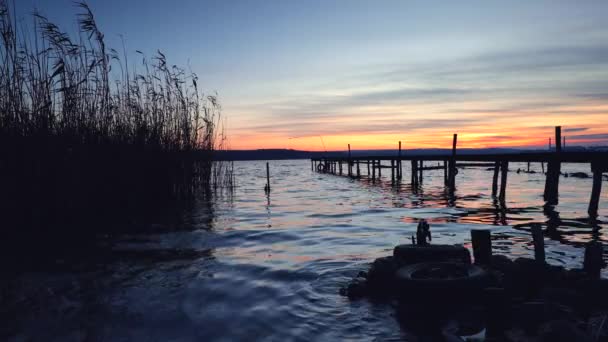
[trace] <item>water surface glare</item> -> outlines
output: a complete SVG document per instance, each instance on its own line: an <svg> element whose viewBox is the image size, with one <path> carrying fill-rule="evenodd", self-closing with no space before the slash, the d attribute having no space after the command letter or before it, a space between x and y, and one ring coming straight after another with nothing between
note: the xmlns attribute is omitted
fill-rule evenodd
<svg viewBox="0 0 608 342"><path fill-rule="evenodd" d="M486 228L492 230L494 251L514 258L533 255L529 225L535 221L543 225L548 262L569 267L582 266L582 246L591 239L608 240L602 228L607 219L608 191L604 181L600 204L600 216L597 222L589 222L586 214L592 180L560 177L560 204L553 209L543 207L544 176L540 172L540 165L531 165L536 174L516 173L517 168L525 169L525 164L510 164L505 208L491 198L492 172L484 168L462 168L457 176L456 199L450 202L443 186L443 170L425 171L421 188L411 189L409 167L404 165L402 184L390 184L390 172L383 170L382 181L360 180L312 172L309 160L293 161L271 161L271 195L264 194L265 162L235 162L237 186L232 196L224 196L209 204L201 204L188 213L187 223L153 235L123 237L115 248L117 253L130 252L107 263L50 272L33 272L23 275L9 286L10 301L2 310L3 322L15 322L4 326L0 335L44 341L62 340L229 341L394 340L407 339L407 332L401 331L390 305L363 300L351 301L339 295L339 288L377 257L389 255L396 244L409 242L419 219L427 219L431 224L433 243L470 243L470 228ZM564 164L563 172L589 171L587 165Z"/></svg>

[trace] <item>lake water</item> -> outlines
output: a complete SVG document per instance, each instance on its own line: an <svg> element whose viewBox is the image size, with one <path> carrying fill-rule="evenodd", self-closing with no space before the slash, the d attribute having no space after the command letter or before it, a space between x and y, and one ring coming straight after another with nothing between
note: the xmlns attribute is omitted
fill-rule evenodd
<svg viewBox="0 0 608 342"><path fill-rule="evenodd" d="M339 295L339 288L377 257L389 255L396 244L409 242L419 219L427 219L431 225L433 243L470 243L470 228L487 228L492 230L494 251L514 258L533 255L529 223L543 223L548 262L569 267L581 267L584 243L593 239L608 241L603 229L595 232L587 221L587 208L591 186L591 179L560 178L560 204L553 210L543 210L544 175L509 172L506 208L502 208L490 197L492 173L484 168L461 169L457 177L456 199L452 204L445 195L442 170L425 171L423 183L415 192L409 185L409 168L404 165L403 184L391 185L389 172L383 171L384 179L375 182L312 172L309 160L271 161L271 195L264 194L265 162L234 162L237 186L231 196L225 195L211 203L201 203L186 213L185 223L168 227L155 227L160 234L122 237L116 247L118 257L109 262L77 268L26 274L6 286L0 334L16 341L78 341L85 340L132 341L224 341L247 340L275 341L370 340L400 340L408 337L395 320L393 307L386 303L372 303L366 300L351 301ZM600 203L599 229L608 219L608 183L604 182ZM588 165L565 165L561 168L566 172L588 171ZM525 165L510 164L511 172ZM540 165L533 164L532 168L540 172Z"/></svg>

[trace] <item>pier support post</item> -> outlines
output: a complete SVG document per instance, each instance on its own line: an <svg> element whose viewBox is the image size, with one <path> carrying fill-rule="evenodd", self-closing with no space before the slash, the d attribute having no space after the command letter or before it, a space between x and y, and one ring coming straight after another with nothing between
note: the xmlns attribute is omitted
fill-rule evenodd
<svg viewBox="0 0 608 342"><path fill-rule="evenodd" d="M418 171L417 169L418 161L414 159L412 159L411 162L411 186L414 187L414 188L418 186L418 180L417 182L418 176Z"/></svg>
<svg viewBox="0 0 608 342"><path fill-rule="evenodd" d="M601 192L602 182L602 171L599 165L592 163L591 167L593 175L593 181L591 195L588 209L588 213L590 217L595 218L598 216L598 209L600 196Z"/></svg>
<svg viewBox="0 0 608 342"><path fill-rule="evenodd" d="M395 183L395 160L391 159L391 182Z"/></svg>
<svg viewBox="0 0 608 342"><path fill-rule="evenodd" d="M419 183L422 183L423 181L423 166L424 168L423 160L420 160L419 175Z"/></svg>
<svg viewBox="0 0 608 342"><path fill-rule="evenodd" d="M537 223L533 223L531 227L531 231L533 240L535 259L538 263L544 264L545 262L544 238L542 230L541 225Z"/></svg>
<svg viewBox="0 0 608 342"><path fill-rule="evenodd" d="M401 141L399 141L398 148L398 152L397 171L397 177L400 181L402 178L402 167L401 169L402 162L401 157L402 159L402 146Z"/></svg>
<svg viewBox="0 0 608 342"><path fill-rule="evenodd" d="M375 180L376 178L376 173L375 160L371 159L373 160L368 161L371 163L372 167L372 179Z"/></svg>
<svg viewBox="0 0 608 342"><path fill-rule="evenodd" d="M559 179L561 172L561 126L557 126L555 129L555 142L556 150L555 157L547 163L548 164L545 187L544 194L544 200L550 205L554 205L558 204L559 184Z"/></svg>
<svg viewBox="0 0 608 342"><path fill-rule="evenodd" d="M475 264L489 265L491 262L492 252L491 235L489 230L483 229L471 229L471 238L473 250L474 260L475 258Z"/></svg>
<svg viewBox="0 0 608 342"><path fill-rule="evenodd" d="M497 194L498 184L498 179L500 164L498 161L496 161L494 166L494 170L492 182L492 197L494 197L495 198Z"/></svg>
<svg viewBox="0 0 608 342"><path fill-rule="evenodd" d="M370 168L370 160L367 160L366 165L367 163L367 173L368 179L371 175Z"/></svg>
<svg viewBox="0 0 608 342"><path fill-rule="evenodd" d="M351 147L349 143L348 145L348 175L349 177L352 176L352 170L351 153Z"/></svg>
<svg viewBox="0 0 608 342"><path fill-rule="evenodd" d="M380 180L381 176L381 171L382 169L381 160L377 160L378 173L378 177Z"/></svg>
<svg viewBox="0 0 608 342"><path fill-rule="evenodd" d="M360 176L360 162L358 159L356 162L356 173L358 179Z"/></svg>
<svg viewBox="0 0 608 342"><path fill-rule="evenodd" d="M444 180L444 185L448 186L448 171L447 160L444 160L443 162Z"/></svg>
<svg viewBox="0 0 608 342"><path fill-rule="evenodd" d="M504 203L505 202L506 194L507 179L508 167L508 161L502 161L500 165L501 165L501 176L500 193L499 197L500 201Z"/></svg>

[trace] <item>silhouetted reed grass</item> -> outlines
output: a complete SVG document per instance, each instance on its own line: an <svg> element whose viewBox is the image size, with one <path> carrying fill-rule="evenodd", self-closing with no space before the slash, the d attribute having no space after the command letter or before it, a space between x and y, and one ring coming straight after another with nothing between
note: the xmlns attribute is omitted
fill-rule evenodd
<svg viewBox="0 0 608 342"><path fill-rule="evenodd" d="M6 242L12 238L51 238L77 240L98 234L125 230L124 226L136 227L138 222L161 220L156 214L161 216L197 195L208 197L218 188L232 183L231 169L213 163L211 157L214 150L222 148L224 137L221 126L221 109L216 96L205 96L198 87L196 74L170 64L160 51L150 59L138 51L141 61L135 70L126 55L108 47L91 11L85 3L77 3L79 31L73 38L38 12L34 14L35 28L18 31L14 14L5 0L0 0L0 203L2 210L0 221Z"/></svg>

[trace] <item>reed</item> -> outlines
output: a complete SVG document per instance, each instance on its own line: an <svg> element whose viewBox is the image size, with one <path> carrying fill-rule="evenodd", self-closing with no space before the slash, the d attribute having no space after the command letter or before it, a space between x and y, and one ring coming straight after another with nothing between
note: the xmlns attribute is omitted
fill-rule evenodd
<svg viewBox="0 0 608 342"><path fill-rule="evenodd" d="M0 184L1 228L6 236L31 238L32 233L74 239L85 236L124 230L126 226L137 226L136 222L158 219L153 214L161 215L198 195L208 198L216 189L232 182L232 169L212 161L212 151L222 149L225 142L220 105L216 94L206 95L199 89L197 74L169 63L165 55L159 51L151 58L138 51L140 61L133 66L125 51L120 53L106 45L93 13L86 3L77 3L79 30L71 36L38 12L33 15L34 26L30 29L18 29L14 14L6 0L0 0Z"/></svg>

